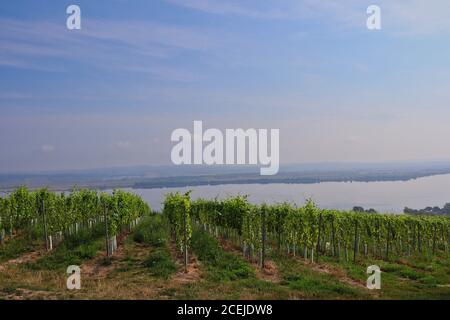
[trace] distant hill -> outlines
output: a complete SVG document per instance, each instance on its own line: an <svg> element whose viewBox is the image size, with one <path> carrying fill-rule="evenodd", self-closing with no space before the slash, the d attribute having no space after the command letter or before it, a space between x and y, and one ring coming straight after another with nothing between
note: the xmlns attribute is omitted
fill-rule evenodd
<svg viewBox="0 0 450 320"><path fill-rule="evenodd" d="M273 176L259 176L259 167L246 165L240 166L178 166L171 165L161 166L141 166L62 171L5 173L0 174L0 190L9 190L21 185L26 185L32 188L47 187L53 190L66 190L74 186L103 189L110 188L145 188L178 187L205 185L232 184L300 183L305 184L324 182L339 182L360 181L364 182L377 181L405 181L422 177L445 174L450 174L450 161L436 161L432 162L400 162L378 163L329 163L287 164L281 165L279 173Z"/></svg>

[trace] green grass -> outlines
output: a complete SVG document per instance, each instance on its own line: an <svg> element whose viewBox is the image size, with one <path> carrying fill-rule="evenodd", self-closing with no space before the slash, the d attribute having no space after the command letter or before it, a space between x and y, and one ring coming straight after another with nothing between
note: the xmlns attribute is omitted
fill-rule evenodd
<svg viewBox="0 0 450 320"><path fill-rule="evenodd" d="M65 270L70 265L80 265L83 261L94 258L99 250L104 249L103 226L100 225L90 230L81 230L75 235L66 237L53 251L34 262L28 263L24 266L32 270Z"/></svg>
<svg viewBox="0 0 450 320"><path fill-rule="evenodd" d="M143 219L136 228L133 234L133 241L155 247L162 247L168 244L169 237L169 233L167 224L164 219L162 215L158 214L153 215Z"/></svg>
<svg viewBox="0 0 450 320"><path fill-rule="evenodd" d="M450 289L448 286L450 283L450 261L445 257L435 257L432 259L421 257L413 257L407 260L398 260L386 261L369 258L360 260L356 263L347 262L339 262L332 258L328 257L323 257L322 261L344 270L350 278L357 280L364 283L367 279L368 275L366 273L367 267L371 265L378 265L381 270L381 288L378 292L380 299L450 299Z"/></svg>
<svg viewBox="0 0 450 320"><path fill-rule="evenodd" d="M161 215L152 215L141 220L131 236L125 242L124 255L97 262L103 265L109 265L112 269L104 281L113 287L118 280L123 281L125 293L128 289L131 296L139 296L142 285L146 286L155 297L174 299L435 299L450 300L450 262L447 256L423 257L416 256L405 259L392 259L388 261L361 257L356 263L340 261L329 256L320 256L320 262L313 265L288 256L278 254L270 249L266 258L275 264L278 276L276 280L263 278L258 270L237 252L226 252L215 238L200 228L194 228L191 245L189 252L197 257L200 262L198 280L184 282L172 281L171 276L182 268L170 249L170 236L167 223ZM15 288L23 288L35 291L41 290L59 292L54 282L48 281L65 275L65 269L71 264L80 265L86 260L96 257L99 250L104 250L104 233L101 225L91 232L81 231L76 236L68 237L51 252L35 261L16 266L9 266L10 274L0 274L0 296L21 293ZM29 251L34 251L36 247L45 248L41 239L17 237L7 242L0 249L0 261L15 258ZM381 280L381 290L370 291L364 287L368 276L366 272L369 265L379 265L382 271ZM100 291L89 292L89 297L104 297ZM35 281L37 273L43 275L43 281L37 285ZM78 297L83 298L85 293L80 293ZM330 274L320 270L331 270Z"/></svg>
<svg viewBox="0 0 450 320"><path fill-rule="evenodd" d="M17 258L26 253L31 252L37 249L38 247L35 242L30 242L29 240L22 238L17 238L8 241L1 246L0 247L0 263Z"/></svg>
<svg viewBox="0 0 450 320"><path fill-rule="evenodd" d="M169 252L163 248L158 248L150 253L150 255L145 259L144 264L149 270L151 275L156 277L168 279L178 268L172 259Z"/></svg>
<svg viewBox="0 0 450 320"><path fill-rule="evenodd" d="M230 299L234 300L241 299L287 299L290 297L288 289L274 283L260 279L256 275L254 269L250 264L241 257L233 253L225 252L216 239L201 229L194 227L191 246L191 251L199 258L202 275L202 280L184 285L175 292L171 291L170 296L175 299ZM221 290L217 290L219 285Z"/></svg>
<svg viewBox="0 0 450 320"><path fill-rule="evenodd" d="M208 273L208 279L215 281L221 281L253 278L255 275L253 269L244 261L238 257L230 253L224 252L216 239L209 235L205 232L195 228L192 238L192 249L198 257L201 262L206 266Z"/></svg>
<svg viewBox="0 0 450 320"><path fill-rule="evenodd" d="M138 243L142 244L149 247L150 253L143 262L143 264L150 274L155 277L167 279L178 270L176 263L172 259L168 245L170 237L168 226L163 216L159 214L155 214L143 219L136 228L133 234L133 240ZM132 257L127 257L128 265L129 269L135 262Z"/></svg>
<svg viewBox="0 0 450 320"><path fill-rule="evenodd" d="M272 258L276 263L283 280L282 280L281 284L286 286L293 290L298 291L306 298L320 299L337 298L342 299L365 298L369 298L368 292L366 292L358 287L354 287L341 281L337 276L323 272L315 271L308 265L306 265L292 258L281 255L274 254Z"/></svg>
<svg viewBox="0 0 450 320"><path fill-rule="evenodd" d="M0 263L13 259L15 259L26 253L36 251L39 247L44 248L44 241L39 239L39 234L32 228L25 230L19 235L11 239L6 240L0 247Z"/></svg>

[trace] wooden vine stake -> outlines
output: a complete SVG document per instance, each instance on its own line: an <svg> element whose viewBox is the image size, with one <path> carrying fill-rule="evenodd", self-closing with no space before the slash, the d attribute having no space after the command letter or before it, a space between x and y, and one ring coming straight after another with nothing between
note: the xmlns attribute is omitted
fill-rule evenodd
<svg viewBox="0 0 450 320"><path fill-rule="evenodd" d="M49 242L47 229L46 216L44 200L43 196L42 199L42 211L43 217L44 229L45 243L46 247L46 251L49 251Z"/></svg>
<svg viewBox="0 0 450 320"><path fill-rule="evenodd" d="M355 229L354 246L354 262L356 262L358 250L358 220L355 220Z"/></svg>
<svg viewBox="0 0 450 320"><path fill-rule="evenodd" d="M261 229L262 235L262 239L261 258L261 268L264 269L265 265L265 256L266 232L266 211L264 207L263 207L261 212L262 224L261 226L262 230Z"/></svg>
<svg viewBox="0 0 450 320"><path fill-rule="evenodd" d="M104 213L105 229L105 233L106 249L106 253L107 257L109 257L111 256L110 245L109 237L108 224L108 217L107 208L105 204L104 207Z"/></svg>
<svg viewBox="0 0 450 320"><path fill-rule="evenodd" d="M183 237L184 237L183 241L184 261L184 270L186 274L187 272L188 258L187 239L187 221L186 212L186 208L182 211L184 212L183 216L184 226L184 233Z"/></svg>
<svg viewBox="0 0 450 320"><path fill-rule="evenodd" d="M390 243L390 224L388 224L387 232L387 236L386 251L386 260L389 260Z"/></svg>
<svg viewBox="0 0 450 320"><path fill-rule="evenodd" d="M317 256L316 261L319 262L320 251L320 247L321 243L320 244L321 238L322 220L322 213L321 211L319 218L318 233L317 246L316 250L317 252Z"/></svg>

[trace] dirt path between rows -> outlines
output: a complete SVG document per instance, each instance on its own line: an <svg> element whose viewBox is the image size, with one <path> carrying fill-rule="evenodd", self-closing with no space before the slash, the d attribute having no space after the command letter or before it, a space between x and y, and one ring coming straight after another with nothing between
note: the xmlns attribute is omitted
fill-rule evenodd
<svg viewBox="0 0 450 320"><path fill-rule="evenodd" d="M254 260L250 261L246 260L252 268L253 268L258 279L274 283L279 283L283 280L278 270L277 265L273 261L266 259L264 268L261 268L258 262ZM219 242L223 250L227 252L232 253L242 259L244 259L240 248L235 245L230 241L220 236Z"/></svg>
<svg viewBox="0 0 450 320"><path fill-rule="evenodd" d="M7 295L3 297L2 298L2 299L9 300L57 300L58 296L55 292L39 290L31 290L23 288L16 288L13 293Z"/></svg>
<svg viewBox="0 0 450 320"><path fill-rule="evenodd" d="M342 283L350 286L355 288L367 290L366 284L352 278L348 276L345 270L332 266L322 263L311 263L310 261L306 261L301 257L296 257L290 256L300 263L308 267L312 270L316 272L323 273L331 275L336 278ZM375 296L380 295L374 291L370 292Z"/></svg>
<svg viewBox="0 0 450 320"><path fill-rule="evenodd" d="M169 249L172 257L180 266L178 272L172 276L170 280L177 284L184 284L192 282L198 281L202 278L201 274L200 263L196 255L192 252L188 253L188 259L187 272L185 272L184 267L184 257L177 248L176 244L171 240L169 244Z"/></svg>
<svg viewBox="0 0 450 320"><path fill-rule="evenodd" d="M344 270L337 268L324 264L314 264L304 260L303 258L290 255L290 257L303 264L307 266L311 269L316 272L329 274L337 278L341 282L352 287L354 287L362 289L366 289L366 285L356 280L349 277ZM277 266L274 262L270 260L266 260L264 269L261 269L257 261L248 261L252 267L253 267L258 278L263 280L268 281L275 283L281 283L282 277L278 270ZM233 244L229 241L223 238L220 238L220 244L225 251L230 252L237 255L242 258L243 258L241 250L237 246Z"/></svg>
<svg viewBox="0 0 450 320"><path fill-rule="evenodd" d="M105 263L106 259L106 254L104 250L98 251L94 258L84 261L80 266L81 272L84 280L97 280L106 278L111 271L116 267L115 263L123 260L125 253L124 243L128 235L128 234L118 236L118 247L111 258L110 263ZM33 290L24 288L20 287L3 290L3 295L0 295L2 299L15 300L43 299L46 300L58 299L61 295L60 291ZM8 272L8 267L28 263L34 262L43 257L53 252L39 251L33 251L25 254L17 258L8 261L0 265L0 272Z"/></svg>
<svg viewBox="0 0 450 320"><path fill-rule="evenodd" d="M48 300L57 299L58 294L54 292L50 291L40 290L32 290L24 288L19 287L15 288L12 288L8 290L8 288L3 289L0 295L1 299L10 300L23 300L44 299ZM45 251L32 251L24 254L14 259L12 259L0 265L0 272L4 272L8 275L8 268L22 264L34 262L48 253ZM10 269L9 272L17 272Z"/></svg>
<svg viewBox="0 0 450 320"><path fill-rule="evenodd" d="M98 251L95 258L85 261L80 267L82 274L96 280L106 278L111 271L115 269L116 263L123 260L125 256L125 242L129 235L129 233L123 233L117 236L117 249L112 256L110 256L108 262L105 249Z"/></svg>
<svg viewBox="0 0 450 320"><path fill-rule="evenodd" d="M14 259L9 260L0 265L0 271L2 271L6 270L9 266L14 265L18 265L31 262L34 262L47 253L43 251L32 251L34 252L29 252L22 255L21 256Z"/></svg>

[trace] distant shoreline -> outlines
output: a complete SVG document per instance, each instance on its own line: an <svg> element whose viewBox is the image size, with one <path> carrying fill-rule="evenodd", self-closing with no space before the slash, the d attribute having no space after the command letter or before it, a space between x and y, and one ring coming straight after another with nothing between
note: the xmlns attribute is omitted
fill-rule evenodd
<svg viewBox="0 0 450 320"><path fill-rule="evenodd" d="M281 165L279 174L272 176L261 176L257 167L249 166L143 166L64 171L19 173L0 173L0 191L7 191L25 185L31 189L35 189L45 187L51 190L71 190L74 186L99 190L121 188L145 189L216 185L243 184L271 184L275 183L290 184L312 184L330 182L367 182L408 181L420 178L446 174L450 174L450 161L432 161L428 162L402 162L380 163L340 163L290 164Z"/></svg>
<svg viewBox="0 0 450 320"><path fill-rule="evenodd" d="M381 177L359 178L340 179L314 178L274 178L234 179L218 179L214 176L210 177L191 177L193 180L183 181L186 179L181 179L176 177L168 178L164 181L150 181L138 183L128 187L134 189L148 189L171 188L178 188L204 186L228 185L233 184L239 185L246 184L316 184L332 182L341 183L364 182L404 182L433 176L450 174L450 172L443 173L439 173L423 175L417 175L409 177Z"/></svg>
<svg viewBox="0 0 450 320"><path fill-rule="evenodd" d="M173 188L226 185L235 184L239 185L246 184L314 184L330 182L342 182L346 183L359 182L384 182L409 181L421 178L450 174L450 167L448 168L432 168L390 169L346 170L315 170L300 172L283 172L275 176L263 176L253 173L240 173L172 176L147 178L136 176L119 178L111 176L73 174L69 175L56 175L16 176L12 175L5 179L5 175L0 175L0 191L7 192L20 186L25 185L31 189L46 187L53 191L71 190L73 186L101 190L119 188L144 189Z"/></svg>

